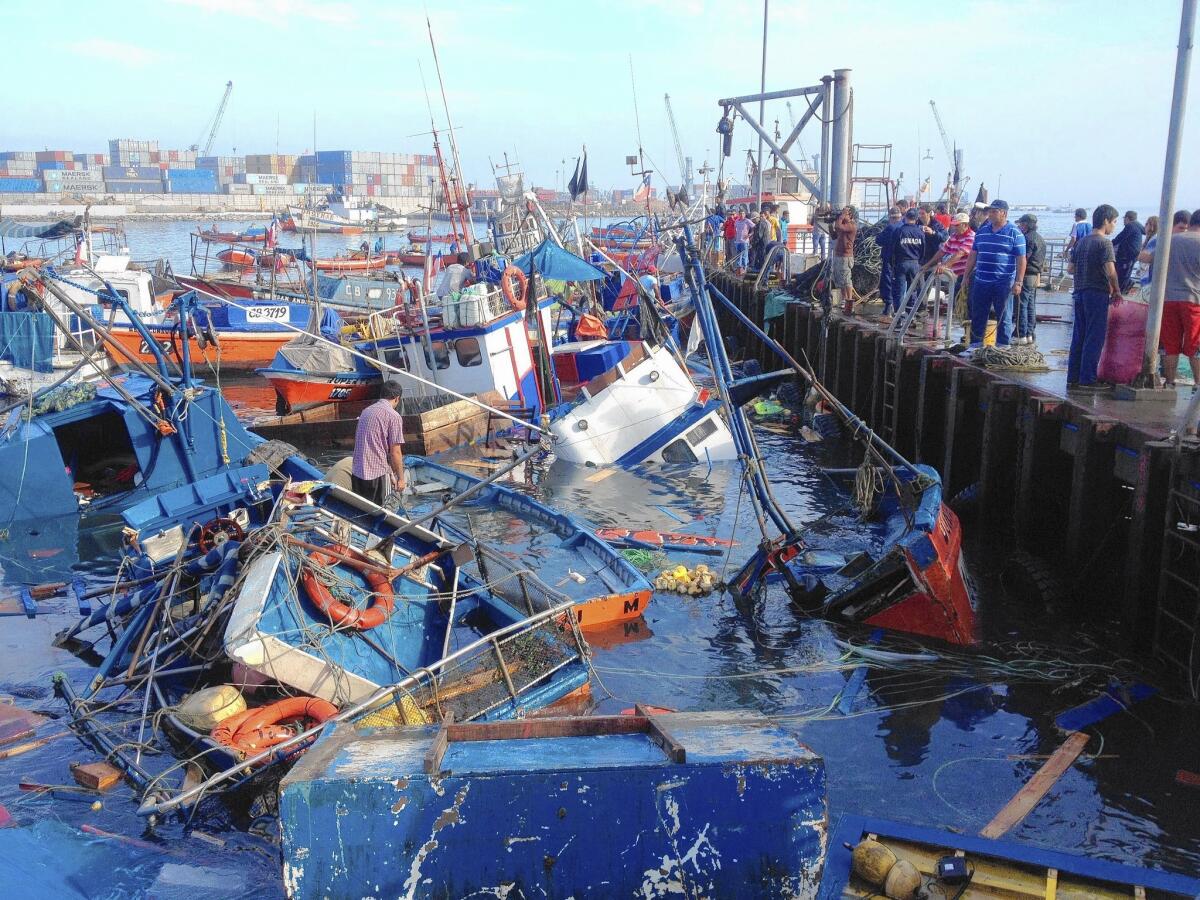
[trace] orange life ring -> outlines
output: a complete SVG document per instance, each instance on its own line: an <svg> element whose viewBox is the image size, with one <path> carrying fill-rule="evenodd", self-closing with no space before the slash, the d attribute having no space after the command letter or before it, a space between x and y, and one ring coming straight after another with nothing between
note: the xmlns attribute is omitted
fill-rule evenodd
<svg viewBox="0 0 1200 900"><path fill-rule="evenodd" d="M296 734L295 729L287 724L308 719L319 724L337 714L338 710L332 703L319 698L300 696L285 699L267 706L248 709L224 720L211 733L212 738L222 745L236 749L246 755L252 755L283 742Z"/></svg>
<svg viewBox="0 0 1200 900"><path fill-rule="evenodd" d="M374 596L370 608L360 609L335 599L326 585L318 579L313 567L304 567L299 577L311 602L336 625L362 630L366 630L380 626L390 617L394 607L394 593L390 578L375 570L374 564L370 563L357 552L339 544L325 549L312 551L308 558L314 563L324 566L343 563L360 572Z"/></svg>
<svg viewBox="0 0 1200 900"><path fill-rule="evenodd" d="M526 309L526 292L528 279L524 272L515 266L509 264L501 275L500 283L504 296L514 310L520 311ZM514 279L519 287L519 291L514 286Z"/></svg>

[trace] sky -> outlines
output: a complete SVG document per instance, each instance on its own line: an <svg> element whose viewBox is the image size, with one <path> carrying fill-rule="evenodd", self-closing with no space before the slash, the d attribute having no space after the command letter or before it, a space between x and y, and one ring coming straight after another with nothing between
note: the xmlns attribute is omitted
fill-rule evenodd
<svg viewBox="0 0 1200 900"><path fill-rule="evenodd" d="M669 92L684 154L717 167L718 98L758 92L763 18L762 2L694 0L458 0L431 8L401 0L128 0L119 3L69 0L71 28L30 29L5 46L6 71L24 73L6 92L0 149L59 149L103 153L110 138L158 139L164 149L203 143L227 79L235 86L213 153L305 152L317 148L430 153L430 118L422 76L440 129L446 125L424 21L428 12L436 38L450 111L467 179L491 186L491 162L518 158L530 184L561 184L586 144L592 185L625 188L637 182L623 160L642 145L661 185L680 178L662 96ZM919 169L939 184L949 169L928 101L936 100L951 141L964 149L971 192L981 183L1013 202L1158 207L1180 17L1179 0L1058 0L923 2L916 0L770 0L767 90L811 86L835 68L852 68L855 142L893 144L893 174L911 192ZM1178 205L1200 206L1200 116L1193 114L1184 131ZM739 121L726 172L743 181L746 152L758 139ZM766 118L789 132L788 110L780 101L767 106ZM820 131L809 125L800 141L814 153Z"/></svg>

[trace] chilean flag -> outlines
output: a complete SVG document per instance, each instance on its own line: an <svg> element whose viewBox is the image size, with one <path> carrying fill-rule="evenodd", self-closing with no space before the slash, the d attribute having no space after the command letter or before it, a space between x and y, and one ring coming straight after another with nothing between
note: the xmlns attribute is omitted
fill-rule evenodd
<svg viewBox="0 0 1200 900"><path fill-rule="evenodd" d="M270 249L275 248L278 238L278 217L274 215L266 231L265 248Z"/></svg>
<svg viewBox="0 0 1200 900"><path fill-rule="evenodd" d="M650 194L651 175L648 171L644 176L641 184L633 196L634 201L640 202L649 198Z"/></svg>

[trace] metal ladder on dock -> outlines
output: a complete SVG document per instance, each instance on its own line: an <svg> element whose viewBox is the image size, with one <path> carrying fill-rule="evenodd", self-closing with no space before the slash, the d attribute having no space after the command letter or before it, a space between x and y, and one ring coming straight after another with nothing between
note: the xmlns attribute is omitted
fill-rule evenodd
<svg viewBox="0 0 1200 900"><path fill-rule="evenodd" d="M1177 451L1172 462L1167 503L1168 512L1165 523L1158 600L1156 605L1153 650L1158 659L1180 670L1189 680L1189 688L1194 696L1200 691L1200 650L1198 628L1200 621L1200 479L1197 465L1200 461L1200 452Z"/></svg>
<svg viewBox="0 0 1200 900"><path fill-rule="evenodd" d="M901 357L903 352L902 342L889 336L884 349L882 392L880 415L880 421L876 429L885 442L890 444L894 442L898 425L898 389Z"/></svg>

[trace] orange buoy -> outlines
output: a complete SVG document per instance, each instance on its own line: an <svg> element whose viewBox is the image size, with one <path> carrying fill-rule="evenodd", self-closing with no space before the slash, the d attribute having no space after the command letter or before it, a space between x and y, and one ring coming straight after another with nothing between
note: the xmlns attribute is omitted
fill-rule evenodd
<svg viewBox="0 0 1200 900"><path fill-rule="evenodd" d="M390 616L394 607L394 593L391 580L357 552L341 544L313 551L308 556L313 563L324 566L341 563L349 566L362 574L373 596L371 607L364 609L358 609L334 598L328 587L317 578L314 568L310 566L303 568L300 576L301 582L311 602L336 625L363 630L371 629L383 624Z"/></svg>
<svg viewBox="0 0 1200 900"><path fill-rule="evenodd" d="M291 725L298 722L322 723L338 713L338 709L331 703L319 698L302 696L288 698L263 707L252 708L223 720L211 733L212 738L222 745L230 747L248 755L253 755L285 741L297 733Z"/></svg>
<svg viewBox="0 0 1200 900"><path fill-rule="evenodd" d="M527 277L523 271L515 266L509 264L501 275L500 282L503 294L514 310L520 311L526 308Z"/></svg>

